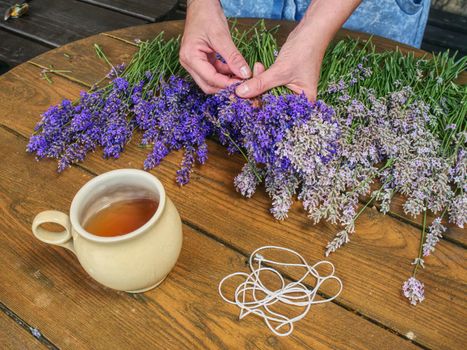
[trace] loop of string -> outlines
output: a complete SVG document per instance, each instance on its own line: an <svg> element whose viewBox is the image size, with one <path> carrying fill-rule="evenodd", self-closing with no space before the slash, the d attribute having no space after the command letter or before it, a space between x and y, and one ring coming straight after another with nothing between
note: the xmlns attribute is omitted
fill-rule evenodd
<svg viewBox="0 0 467 350"><path fill-rule="evenodd" d="M264 246L254 250L249 259L249 267L252 273L236 272L228 275L221 280L218 287L218 291L223 300L231 304L237 305L240 309L239 320L251 313L263 318L269 329L278 336L286 336L292 334L294 327L294 323L305 317L313 304L325 303L333 300L339 296L343 287L342 281L334 275L335 271L334 265L328 261L320 261L310 266L301 255L293 250L277 246ZM276 250L290 253L299 258L300 263L289 263L266 259L260 252L264 253L268 250ZM293 267L305 268L305 272L298 280L287 283L281 273L274 268L274 266ZM327 280L333 280L339 284L339 290L333 295L326 299L314 300L321 285ZM282 303L288 305L304 308L302 312L296 316L290 318L280 312L271 310L271 306L277 303ZM227 298L222 291L222 287L225 282L233 277L243 277L244 281L236 287L233 300ZM261 275L265 272L272 273L280 282L279 288L272 290L267 287L261 279ZM323 276L318 273L317 267L328 264L331 268L331 273ZM310 289L303 282L309 275L316 280L315 286Z"/></svg>

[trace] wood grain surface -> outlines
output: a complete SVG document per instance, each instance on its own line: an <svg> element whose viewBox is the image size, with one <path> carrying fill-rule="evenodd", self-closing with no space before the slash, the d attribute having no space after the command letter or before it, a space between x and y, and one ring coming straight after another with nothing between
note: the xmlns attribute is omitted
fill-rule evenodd
<svg viewBox="0 0 467 350"><path fill-rule="evenodd" d="M347 307L381 322L386 326L396 330L402 335L413 334L423 343L448 341L454 344L463 340L465 336L457 327L463 315L465 279L463 265L464 251L443 241L435 258L428 261L429 274L420 274L430 292L430 298L416 309L408 306L399 292L403 277L410 273L410 261L416 253L418 244L418 232L415 228L374 212L367 212L357 227L358 233L350 244L331 258L344 277L346 288L340 301ZM181 189L174 184L174 174L180 160L179 155L172 155L154 172L163 182L183 217L188 223L218 238L246 254L261 245L272 243L287 246L306 253L312 260L321 259L325 244L338 229L331 225L311 226L305 215L297 207L288 220L282 223L274 222L268 212L269 202L262 192L249 200L242 199L233 189L231 182L233 177L241 168L241 158L226 158L224 150L216 144L210 142L211 159L206 165L196 170L191 184ZM21 66L12 71L24 82L20 84L14 77L10 85L3 80L2 85L15 94L18 105L14 107L18 114L10 120L11 110L5 108L4 124L27 136L36 121L39 110L66 97L76 96L80 87L59 78L55 79L52 85L43 82L37 92L31 82L40 69ZM92 172L101 173L114 168L131 167L140 167L146 154L132 143L119 161L104 161L97 155L89 157L82 166ZM442 329L443 339L426 329L424 319L438 315L432 322L435 327ZM25 102L32 96L38 97L32 107ZM54 168L54 162L45 162Z"/></svg>
<svg viewBox="0 0 467 350"><path fill-rule="evenodd" d="M23 17L19 20L0 21L0 26L18 34L26 36L44 44L56 47L84 37L104 31L146 23L146 21L123 14L117 13L110 15L108 10L75 0L68 0L64 1L56 0L42 0L33 2L28 16ZM12 1L4 0L0 0L0 13L3 14L7 7L11 6Z"/></svg>
<svg viewBox="0 0 467 350"><path fill-rule="evenodd" d="M8 350L13 349L22 349L26 350L39 349L47 349L47 346L41 343L35 338L31 336L11 318L4 313L0 311L0 342L2 349Z"/></svg>
<svg viewBox="0 0 467 350"><path fill-rule="evenodd" d="M0 129L0 145L4 151L0 155L0 161L11 165L0 170L2 181L0 185L1 231L16 233L4 237L0 246L0 263L3 271L16 271L3 277L3 287L0 296L7 305L14 305L15 311L35 324L40 325L40 331L60 348L105 348L109 343L114 348L142 349L150 344L152 348L188 349L226 348L328 349L337 344L344 349L365 349L369 338L377 348L391 349L395 346L402 349L417 348L413 344L391 333L333 303L316 307L311 314L298 325L293 335L285 338L273 337L256 317L249 317L239 322L236 308L223 302L217 294L217 283L227 274L236 271L246 271L245 257L211 238L185 225L183 251L175 269L159 288L138 296L110 290L97 284L83 271L74 255L61 248L46 245L36 240L29 231L34 214L51 207L67 212L74 193L94 175L82 169L73 168L61 175L53 174L54 164L49 162L38 167L24 151L26 140L22 137ZM352 334L354 327L359 327L359 334ZM16 286L22 286L22 293L17 293Z"/></svg>
<svg viewBox="0 0 467 350"><path fill-rule="evenodd" d="M0 29L0 60L5 62L11 67L15 66L28 60L46 51L50 50L50 47L46 46L24 38L18 36L10 32Z"/></svg>
<svg viewBox="0 0 467 350"><path fill-rule="evenodd" d="M139 0L79 0L81 1L100 6L119 12L141 18L153 22L162 20L166 17L171 15L174 12L178 5L178 0L159 0L155 1Z"/></svg>
<svg viewBox="0 0 467 350"><path fill-rule="evenodd" d="M66 210L76 190L92 176L116 168L141 166L147 153L132 142L118 161L106 161L95 153L82 164L58 176L54 171L55 163L50 161L34 162L32 156L24 153L26 141L41 112L63 98L76 98L83 86L75 81L91 83L105 74L107 67L97 62L92 49L92 43L98 42L115 62L125 61L134 49L130 44L101 35L71 44L43 55L33 61L38 65L52 64L58 69L73 68L69 77L53 77L53 85L39 79L41 68L29 64L20 66L0 78L0 122L4 127L0 139L3 148L0 163L10 165L1 169L0 232L19 232L1 239L2 274L6 275L6 288L0 289L0 299L25 319L41 325L41 329L53 343L65 348L94 347L111 342L115 347L140 346L146 340L152 344L177 345L181 348L193 343L199 347L226 348L371 348L396 349L417 346L454 349L461 348L466 340L466 251L456 243L441 241L435 255L426 260L428 269L417 276L426 283L427 300L415 308L408 305L400 292L401 283L410 275L410 263L418 249L419 229L390 216L384 216L371 208L359 220L356 233L349 244L330 257L344 281L344 291L337 301L318 308L298 326L295 335L287 339L272 337L259 319L236 321L234 308L221 302L216 295L217 281L227 273L244 269L244 259L254 249L265 244L283 245L300 251L311 261L322 259L325 244L339 229L329 223L312 226L298 205L294 207L288 220L278 223L268 214L269 201L262 190L249 200L244 199L233 190L232 179L241 170L242 160L238 157L226 157L224 149L214 142L209 143L210 158L206 165L195 169L190 185L180 188L174 184L174 177L181 154L173 154L158 168L152 171L162 182L181 214L185 224L185 244L180 261L169 279L159 288L136 298L100 287L84 273L73 256L35 241L29 233L30 222L38 211L49 208ZM182 30L181 22L127 29L111 34L126 39L147 38L161 30L175 34ZM47 305L41 313L36 299L39 294ZM14 286L27 286L25 293L15 293ZM138 335L133 338L119 336L120 332ZM107 328L98 327L107 321L112 325ZM323 288L324 293L332 293L330 286ZM75 61L69 63L64 51ZM56 311L64 317L56 320Z"/></svg>

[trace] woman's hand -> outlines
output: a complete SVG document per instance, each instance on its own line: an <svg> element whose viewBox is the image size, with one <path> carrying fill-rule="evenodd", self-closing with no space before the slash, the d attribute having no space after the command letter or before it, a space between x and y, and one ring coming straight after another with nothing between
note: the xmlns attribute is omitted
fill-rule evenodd
<svg viewBox="0 0 467 350"><path fill-rule="evenodd" d="M317 88L322 60L327 47L337 31L362 0L313 0L304 17L299 24L290 34L286 42L281 49L275 62L269 69L238 86L236 90L237 95L244 98L251 98L259 95L274 87L284 85L299 94L303 93L311 100L315 100L317 95Z"/></svg>
<svg viewBox="0 0 467 350"><path fill-rule="evenodd" d="M238 86L236 90L237 95L244 98L251 98L259 95L275 87L284 85L293 91L299 94L304 93L308 99L312 100L316 99L321 63L323 59L324 51L321 44L312 41L305 27L301 23L289 36L286 42L281 49L274 64L268 69L261 74L257 75L248 81Z"/></svg>
<svg viewBox="0 0 467 350"><path fill-rule="evenodd" d="M220 90L251 76L251 71L247 63L232 41L227 21L218 0L194 0L188 2L188 6L185 27L180 50L180 61L182 65L190 74L201 89L206 93L214 93ZM226 63L224 63L217 59L216 53L222 56Z"/></svg>

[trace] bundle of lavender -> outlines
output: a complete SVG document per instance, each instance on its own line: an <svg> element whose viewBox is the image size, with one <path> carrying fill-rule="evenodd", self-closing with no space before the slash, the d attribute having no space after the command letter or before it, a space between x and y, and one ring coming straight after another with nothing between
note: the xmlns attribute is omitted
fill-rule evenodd
<svg viewBox="0 0 467 350"><path fill-rule="evenodd" d="M142 146L152 148L144 163L144 168L148 170L158 165L172 150L183 150L184 156L175 180L181 185L187 184L195 162L203 164L208 158L207 138L216 138L231 153L240 152L246 160L242 171L234 179L235 188L244 196L251 197L262 182L272 202L271 212L276 219L284 220L294 200L300 200L313 223L325 220L343 227L326 247L326 256L349 241L357 219L370 204L377 204L382 213L388 213L393 195L400 193L406 198L404 209L407 214L423 217L419 251L415 258L412 276L403 284L403 293L414 305L424 300L424 285L416 277L417 270L424 267L424 257L432 253L446 228L443 224L447 219L462 228L467 219L467 158L466 153L467 131L467 86L459 86L454 81L467 67L467 57L457 60L444 54L421 58L394 52L377 53L371 43L344 39L330 48L324 58L317 102L309 102L304 95L295 95L284 87L276 88L253 101L237 98L232 87L213 95L206 95L200 91L178 62L179 38L165 39L162 33L151 41L139 43L139 50L128 65L113 66L99 47L97 53L111 65L108 86L82 93L76 102L65 100L59 105L50 107L43 115L27 147L38 159L53 158L58 160L58 170L62 171L73 164L84 160L87 153L102 147L104 157L118 158L136 130L142 132ZM266 68L272 65L279 49L275 37L277 27L268 30L262 21L251 29L242 31L234 26L231 31L235 43L249 63L263 62ZM437 214L432 223L427 223L427 210ZM359 209L359 200L365 196L371 198ZM381 184L377 190L372 190L373 184Z"/></svg>

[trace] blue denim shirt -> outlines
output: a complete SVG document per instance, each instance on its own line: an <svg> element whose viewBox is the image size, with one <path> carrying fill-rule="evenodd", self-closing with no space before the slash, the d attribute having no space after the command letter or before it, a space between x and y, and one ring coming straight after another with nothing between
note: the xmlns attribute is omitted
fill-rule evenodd
<svg viewBox="0 0 467 350"><path fill-rule="evenodd" d="M363 0L360 5L342 27L350 29L377 35L384 37L419 48L421 44L428 16L431 0ZM301 20L311 0L221 0L226 16L233 17L267 18L274 19Z"/></svg>

